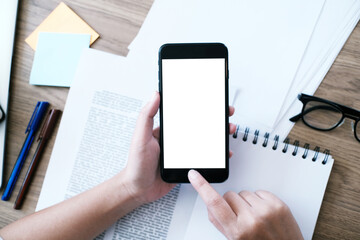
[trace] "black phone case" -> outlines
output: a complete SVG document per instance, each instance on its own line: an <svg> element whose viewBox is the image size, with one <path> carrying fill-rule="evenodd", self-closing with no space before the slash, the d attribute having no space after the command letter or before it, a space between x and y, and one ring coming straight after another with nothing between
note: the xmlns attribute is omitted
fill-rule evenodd
<svg viewBox="0 0 360 240"><path fill-rule="evenodd" d="M159 52L159 91L161 99L160 102L160 137L159 141L160 147L160 173L163 180L170 183L190 183L187 176L188 172L191 168L187 169L178 168L174 169L164 168L163 143L163 134L162 103L163 99L162 94L162 59L182 59L205 58L225 58L225 94L226 114L224 122L227 136L225 137L226 141L226 151L224 154L225 168L196 169L208 182L215 183L223 182L228 178L229 172L229 123L228 118L229 114L228 91L228 80L229 76L228 71L228 51L225 45L221 43L175 43L171 44L165 44L160 47Z"/></svg>

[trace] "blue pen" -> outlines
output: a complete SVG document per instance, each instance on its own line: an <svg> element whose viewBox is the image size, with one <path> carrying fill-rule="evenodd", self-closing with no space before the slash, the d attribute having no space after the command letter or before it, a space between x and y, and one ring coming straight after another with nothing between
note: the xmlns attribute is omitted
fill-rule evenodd
<svg viewBox="0 0 360 240"><path fill-rule="evenodd" d="M36 106L25 132L27 135L18 157L7 184L1 199L4 201L10 200L9 199L13 190L18 177L26 158L37 131L40 125L41 121L45 115L47 108L49 104L48 102L41 102L39 101Z"/></svg>

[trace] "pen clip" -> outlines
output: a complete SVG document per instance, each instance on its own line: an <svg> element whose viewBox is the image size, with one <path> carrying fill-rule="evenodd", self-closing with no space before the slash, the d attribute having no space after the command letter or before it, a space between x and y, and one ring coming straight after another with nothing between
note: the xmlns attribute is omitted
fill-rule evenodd
<svg viewBox="0 0 360 240"><path fill-rule="evenodd" d="M47 115L42 128L40 132L39 136L37 140L38 141L44 137L45 130L46 130L49 124L49 119L52 113L53 113L53 109L49 111L48 114L49 115Z"/></svg>
<svg viewBox="0 0 360 240"><path fill-rule="evenodd" d="M50 137L51 132L54 128L57 120L61 111L57 109L51 109L48 113L48 114L44 122L43 126L41 130L38 138L37 141L42 140L44 140Z"/></svg>
<svg viewBox="0 0 360 240"><path fill-rule="evenodd" d="M40 102L38 102L35 108L30 120L26 129L25 134L29 132L31 129L32 124L35 118L37 112L40 105Z"/></svg>

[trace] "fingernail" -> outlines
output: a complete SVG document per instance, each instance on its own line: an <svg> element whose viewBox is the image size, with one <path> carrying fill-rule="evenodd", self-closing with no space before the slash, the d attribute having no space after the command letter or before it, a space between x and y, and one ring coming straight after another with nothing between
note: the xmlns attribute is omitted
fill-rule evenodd
<svg viewBox="0 0 360 240"><path fill-rule="evenodd" d="M189 180L194 180L198 178L199 174L196 170L191 169L188 173L188 176Z"/></svg>

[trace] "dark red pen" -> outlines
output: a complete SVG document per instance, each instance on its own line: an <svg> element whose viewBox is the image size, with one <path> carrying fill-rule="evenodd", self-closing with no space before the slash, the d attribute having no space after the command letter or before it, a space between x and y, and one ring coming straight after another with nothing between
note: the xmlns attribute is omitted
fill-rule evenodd
<svg viewBox="0 0 360 240"><path fill-rule="evenodd" d="M48 139L50 138L51 134L53 131L61 111L56 109L51 109L48 114L42 128L38 138L39 143L37 147L36 151L32 159L31 163L27 172L16 200L14 206L15 209L20 209L21 206L25 195L27 191L30 182L33 174L37 166Z"/></svg>

